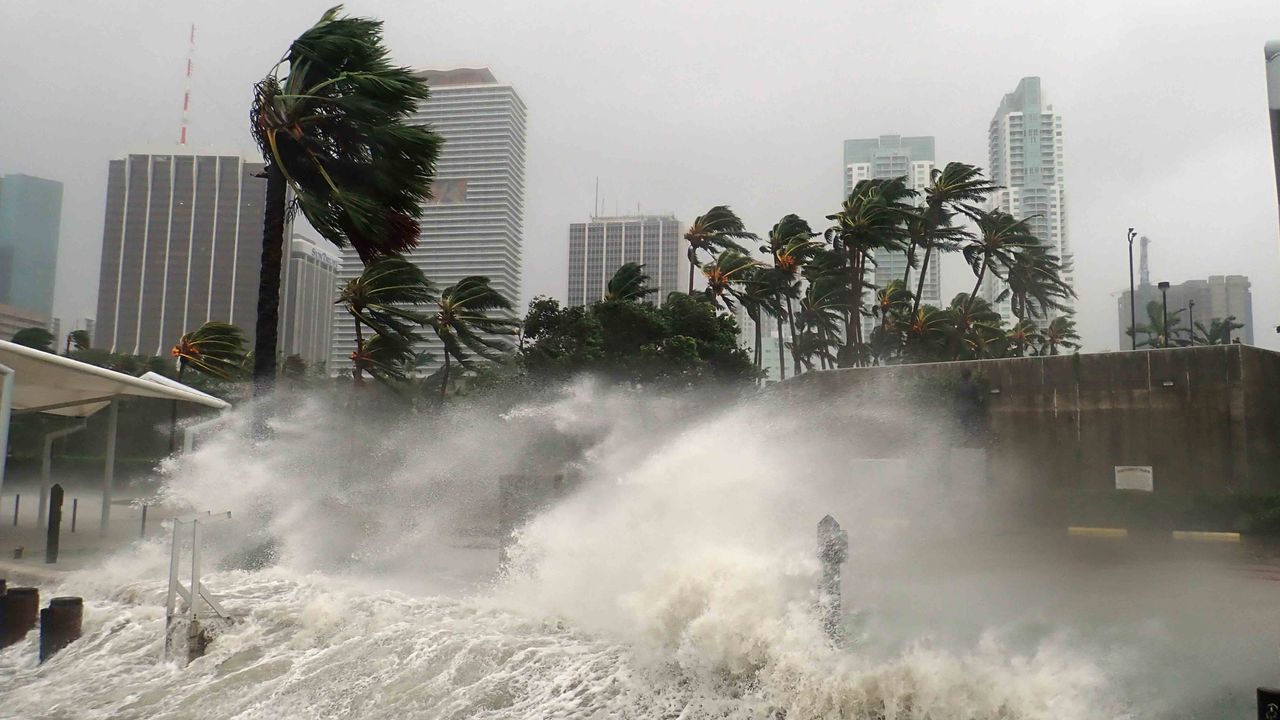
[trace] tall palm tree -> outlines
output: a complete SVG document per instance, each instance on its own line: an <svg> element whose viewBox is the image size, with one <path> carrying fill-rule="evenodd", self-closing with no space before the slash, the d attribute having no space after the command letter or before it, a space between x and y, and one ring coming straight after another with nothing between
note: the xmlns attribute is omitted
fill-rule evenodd
<svg viewBox="0 0 1280 720"><path fill-rule="evenodd" d="M78 351L88 350L91 346L91 339L89 333L85 330L74 330L66 335L64 356L70 356L73 350Z"/></svg>
<svg viewBox="0 0 1280 720"><path fill-rule="evenodd" d="M909 316L903 329L903 355L913 362L928 362L946 359L951 359L946 355L950 336L953 332L954 324L948 311L929 305L922 305Z"/></svg>
<svg viewBox="0 0 1280 720"><path fill-rule="evenodd" d="M512 304L491 286L488 277L468 276L441 291L436 313L428 318L428 323L444 345L444 359L440 388L440 399L445 399L451 370L451 360L456 359L465 369L475 367L471 352L489 361L499 361L512 349L509 341L484 335L513 335L518 321L504 317L493 317L488 314L493 311L511 311Z"/></svg>
<svg viewBox="0 0 1280 720"><path fill-rule="evenodd" d="M925 201L917 222L911 226L914 230L907 255L907 269L903 279L905 284L914 263L914 254L917 247L923 247L924 251L911 312L915 312L919 307L931 258L935 251L953 251L972 236L968 231L952 224L957 214L976 219L980 213L979 209L989 194L1000 187L984 179L981 168L952 161L942 169L931 170L929 184L925 190Z"/></svg>
<svg viewBox="0 0 1280 720"><path fill-rule="evenodd" d="M962 293L954 297L948 309L950 324L950 360L984 359L1002 355L1006 335L1000 314L983 298L974 298Z"/></svg>
<svg viewBox="0 0 1280 720"><path fill-rule="evenodd" d="M365 370L378 379L387 379L388 373L384 372L391 353L412 347L421 337L416 330L427 323L427 316L418 307L435 301L429 281L417 266L397 254L375 259L359 276L348 281L340 291L336 303L343 306L352 319L357 343L352 354L354 384L363 385ZM382 355L376 356L366 352L364 330L367 326L377 336L399 338L380 341L378 349Z"/></svg>
<svg viewBox="0 0 1280 720"><path fill-rule="evenodd" d="M1009 300L1011 313L1019 319L1046 319L1051 312L1063 312L1070 309L1065 301L1075 297L1074 291L1062 277L1070 268L1043 245L1035 244L1017 249L1013 254L1013 260L1006 270L1005 287L997 297L997 301Z"/></svg>
<svg viewBox="0 0 1280 720"><path fill-rule="evenodd" d="M251 131L267 163L267 187L254 356L254 376L258 393L269 390L275 376L279 295L287 189L293 192L292 204L322 236L339 247L352 246L366 264L385 254L404 252L418 244L420 207L428 199L441 139L427 127L406 122L429 93L425 81L407 68L392 66L382 39L381 21L339 16L340 5L324 13L318 22L295 40L280 60L256 86L251 113ZM281 78L281 68L288 64L288 74Z"/></svg>
<svg viewBox="0 0 1280 720"><path fill-rule="evenodd" d="M966 244L963 249L964 256L976 276L975 287L969 295L969 305L975 301L987 272L1001 279L1007 277L1007 269L1014 264L1016 254L1026 248L1039 245L1039 241L1028 228L1026 220L1019 220L1008 214L998 210L979 214L977 221L980 235Z"/></svg>
<svg viewBox="0 0 1280 720"><path fill-rule="evenodd" d="M865 353L861 335L861 321L863 306L863 292L867 288L866 273L869 265L874 265L873 253L877 250L904 251L909 238L907 225L915 212L911 202L916 193L905 186L905 178L863 180L856 185L838 213L828 216L835 224L824 233L827 241L846 258L851 311L847 317L841 359L841 365L860 364Z"/></svg>
<svg viewBox="0 0 1280 720"><path fill-rule="evenodd" d="M1043 338L1039 328L1031 319L1020 319L1006 334L1008 343L1013 352L1015 357L1025 357L1029 350L1032 355L1037 354L1037 347L1042 343Z"/></svg>
<svg viewBox="0 0 1280 720"><path fill-rule="evenodd" d="M776 297L769 282L765 268L757 266L751 269L741 276L742 280L737 291L737 299L752 321L754 328L754 343L753 362L756 367L761 367L763 358L762 341L762 326L764 314L776 315L779 311L776 305Z"/></svg>
<svg viewBox="0 0 1280 720"><path fill-rule="evenodd" d="M242 376L246 357L245 339L240 328L229 323L209 321L193 331L183 334L169 352L178 362L178 382L183 382L185 371L189 367L200 373L219 380L230 381ZM171 403L170 452L175 452L177 448L176 432L178 408L178 401L174 399Z"/></svg>
<svg viewBox="0 0 1280 720"><path fill-rule="evenodd" d="M699 266L698 255L699 251L713 256L729 249L745 255L746 249L737 241L742 240L759 240L758 236L747 231L743 222L728 206L720 205L713 207L704 214L696 218L683 236L688 244L687 256L690 263L688 293L693 295L694 268Z"/></svg>
<svg viewBox="0 0 1280 720"><path fill-rule="evenodd" d="M1048 355L1059 355L1058 348L1062 347L1072 350L1080 349L1080 336L1076 330L1075 321L1068 315L1055 317L1043 330L1043 352Z"/></svg>
<svg viewBox="0 0 1280 720"><path fill-rule="evenodd" d="M1181 315L1185 308L1173 309L1169 311L1167 320L1169 341L1165 343L1165 327L1164 306L1160 301L1154 300L1148 302L1145 307L1147 324L1137 326L1136 332L1144 334L1145 338L1136 344L1140 347L1161 348L1167 345L1174 346L1188 344L1181 336L1189 333L1189 329L1182 326L1182 320ZM1135 329L1131 327L1125 333L1130 336L1134 335Z"/></svg>
<svg viewBox="0 0 1280 720"><path fill-rule="evenodd" d="M878 321L872 331L872 356L884 365L901 346L902 325L909 315L912 304L912 293L907 290L903 281L894 278L888 285L876 290L871 311L872 317Z"/></svg>
<svg viewBox="0 0 1280 720"><path fill-rule="evenodd" d="M650 288L648 284L650 277L643 272L644 265L632 262L621 265L608 282L604 301L621 301L626 302L643 300L649 295L657 292L657 288Z"/></svg>
<svg viewBox="0 0 1280 720"><path fill-rule="evenodd" d="M748 255L734 250L725 250L718 255L713 262L703 266L702 271L707 284L705 295L718 308L723 307L731 311L735 308L735 298L740 294L735 285L751 280L755 283L759 281L752 271L759 267L758 263Z"/></svg>
<svg viewBox="0 0 1280 720"><path fill-rule="evenodd" d="M812 230L808 223L795 214L787 214L769 232L767 245L761 246L760 251L769 253L772 259L772 269L769 279L770 285L776 289L778 307L784 307L789 325L790 335L794 338L796 331L793 313L793 301L799 297L799 280L802 268L824 245L813 239L819 234ZM794 374L799 374L801 364L799 354L793 353ZM781 343L782 334L779 328L779 338Z"/></svg>
<svg viewBox="0 0 1280 720"><path fill-rule="evenodd" d="M795 318L797 331L801 335L811 335L822 344L823 350L818 355L822 368L826 369L828 361L834 363L835 355L833 351L839 337L841 324L849 311L848 293L842 276L820 275L810 280L799 302ZM809 348L810 344L801 344L801 353Z"/></svg>

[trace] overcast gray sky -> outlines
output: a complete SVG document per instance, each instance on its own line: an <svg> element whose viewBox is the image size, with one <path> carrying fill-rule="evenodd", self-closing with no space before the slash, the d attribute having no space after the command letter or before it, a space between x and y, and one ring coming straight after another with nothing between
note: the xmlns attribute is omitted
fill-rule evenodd
<svg viewBox="0 0 1280 720"><path fill-rule="evenodd" d="M761 233L786 212L797 212L819 227L840 202L842 140L884 134L935 135L940 162L958 160L986 166L986 129L999 100L1025 75L1039 75L1052 103L1064 116L1070 233L1076 251L1080 322L1089 351L1116 349L1116 292L1128 286L1125 229L1131 225L1153 238L1152 279L1177 281L1214 274L1247 273L1253 284L1258 343L1280 347L1270 328L1280 322L1280 235L1269 143L1262 44L1280 36L1280 3L1275 0L995 0L818 2L541 0L537 2L367 0L347 3L350 13L382 18L395 61L419 67L487 66L518 89L529 108L524 300L538 293L564 297L567 225L590 214L597 175L606 210L674 211L685 223L713 204L728 203ZM251 85L277 60L289 42L331 4L328 0L108 1L100 0L0 0L0 173L20 172L62 180L66 185L55 313L67 318L93 315L108 161L133 149L177 142L188 26L198 25L190 143L197 147L254 152L246 121ZM969 289L973 276L955 258L943 267L945 295Z"/></svg>

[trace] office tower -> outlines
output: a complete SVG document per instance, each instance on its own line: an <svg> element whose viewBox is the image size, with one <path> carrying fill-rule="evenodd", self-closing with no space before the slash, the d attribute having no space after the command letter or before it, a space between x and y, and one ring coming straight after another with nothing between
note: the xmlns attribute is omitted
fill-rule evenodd
<svg viewBox="0 0 1280 720"><path fill-rule="evenodd" d="M0 177L0 305L7 305L42 317L41 327L48 322L52 314L60 225L63 186L60 182L19 174Z"/></svg>
<svg viewBox="0 0 1280 720"><path fill-rule="evenodd" d="M512 86L499 83L487 68L474 69L428 70L423 73L430 87L430 95L410 122L428 125L445 140L436 164L433 198L422 211L420 245L406 257L421 268L438 291L469 275L488 276L493 287L516 306L510 317L521 314L521 286L526 107ZM348 368L355 343L354 330L340 319L334 322L331 369ZM363 268L355 252L343 251L338 285L359 274ZM422 348L432 355L428 370L442 364L442 345L431 335Z"/></svg>
<svg viewBox="0 0 1280 720"><path fill-rule="evenodd" d="M234 323L244 331L249 348L254 343L266 182L260 176L265 165L232 155L133 154L110 162L94 345L113 352L143 355L163 355L182 334L210 320Z"/></svg>
<svg viewBox="0 0 1280 720"><path fill-rule="evenodd" d="M1047 100L1038 77L1025 77L1019 83L1015 91L1004 96L988 128L990 179L1002 188L991 195L992 207L1021 218L1027 218L1031 232L1060 257L1067 270L1062 278L1073 287L1073 253L1069 242L1064 172L1062 117ZM984 293L1009 325L1017 321L1010 311L1009 300L995 301L1004 288L1004 282L989 274L984 286Z"/></svg>
<svg viewBox="0 0 1280 720"><path fill-rule="evenodd" d="M844 144L844 193L846 198L860 180L905 177L908 188L920 193L918 201L923 203L924 193L935 165L934 137L906 137L895 135L883 135L877 138L846 140ZM907 275L907 258L904 252L876 250L872 252L875 262L873 283L878 288L886 287L891 281L908 277L908 291L916 292L921 254L917 254L917 267ZM942 304L940 282L940 259L935 256L926 271L925 281L921 294L921 303L938 306ZM873 320L866 317L863 321L864 336L869 336Z"/></svg>
<svg viewBox="0 0 1280 720"><path fill-rule="evenodd" d="M322 244L295 233L291 240L285 286L282 293L280 312L284 321L279 353L285 357L296 355L311 365L328 362L332 342L331 333L335 318L333 310L337 294L336 277L340 265L337 253L328 249L328 243Z"/></svg>
<svg viewBox="0 0 1280 720"><path fill-rule="evenodd" d="M1273 150L1273 156L1276 178L1278 203L1280 203L1280 40L1274 40L1265 44L1264 51L1268 92L1268 100Z"/></svg>
<svg viewBox="0 0 1280 720"><path fill-rule="evenodd" d="M1254 328L1252 314L1251 284L1246 275L1216 275L1200 280L1191 280L1170 286L1166 292L1171 329L1188 328L1191 321L1208 328L1213 320L1233 317L1244 326L1232 332L1232 337L1246 344L1254 344ZM1136 289L1136 307L1137 323L1140 328L1150 324L1147 303L1162 303L1162 293L1155 284L1139 284ZM1127 331L1130 325L1130 291L1126 288L1118 298L1118 327L1119 349L1124 350L1130 349L1132 341ZM1139 347L1148 338L1148 334L1138 332ZM1171 334L1171 340L1186 339L1186 335Z"/></svg>
<svg viewBox="0 0 1280 720"><path fill-rule="evenodd" d="M681 224L674 216L644 215L640 216L594 217L588 222L570 224L569 231L568 275L568 302L569 306L589 304L603 298L609 280L620 266L629 262L641 263L650 279L650 286L658 290L647 299L650 303L661 304L670 292L682 291L680 280L683 273L687 273L687 261L681 248Z"/></svg>

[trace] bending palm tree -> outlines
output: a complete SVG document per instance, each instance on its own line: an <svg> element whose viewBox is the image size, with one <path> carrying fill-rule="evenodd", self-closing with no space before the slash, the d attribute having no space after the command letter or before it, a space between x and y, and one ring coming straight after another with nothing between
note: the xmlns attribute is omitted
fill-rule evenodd
<svg viewBox="0 0 1280 720"><path fill-rule="evenodd" d="M468 276L441 292L436 313L427 321L444 345L444 359L439 398L444 399L448 385L452 358L465 368L473 368L472 352L489 361L499 361L511 348L510 343L503 340L485 337L481 333L511 335L519 322L513 319L491 317L486 313L496 310L512 310L512 304L491 286L487 277Z"/></svg>
<svg viewBox="0 0 1280 720"><path fill-rule="evenodd" d="M254 376L258 392L269 390L275 376L279 295L287 189L293 191L293 204L322 236L339 247L352 246L366 264L383 255L405 251L417 245L421 204L428 199L441 139L427 127L405 122L429 94L425 81L407 69L389 64L380 21L338 16L340 6L327 11L316 24L295 40L279 63L256 86L251 115L251 131L267 162L267 189L254 358ZM287 63L289 75L280 78L280 68Z"/></svg>
<svg viewBox="0 0 1280 720"><path fill-rule="evenodd" d="M749 279L756 280L752 276L752 271L760 265L749 256L733 250L727 250L720 253L713 262L703 267L702 271L707 283L706 295L717 309L723 307L731 311L734 309L734 302L739 293L733 284L745 282Z"/></svg>
<svg viewBox="0 0 1280 720"><path fill-rule="evenodd" d="M396 374L384 372L386 368L392 366L390 353L411 349L414 342L421 339L415 330L428 322L426 315L413 308L435 302L429 282L417 266L399 256L388 256L374 261L358 276L348 281L342 289L336 302L344 307L353 320L356 339L356 346L351 356L353 363L353 382L362 386L366 370L377 379L385 381ZM383 339L377 344L378 355L370 354L362 331L366 326Z"/></svg>
<svg viewBox="0 0 1280 720"><path fill-rule="evenodd" d="M1069 310L1066 300L1075 297L1074 291L1061 277L1070 269L1042 245L1021 247L1013 253L1013 260L1007 269L1006 286L997 297L997 301L1009 300L1012 314L1019 319L1035 318L1046 319L1051 311L1061 312Z"/></svg>
<svg viewBox="0 0 1280 720"><path fill-rule="evenodd" d="M1195 322L1195 329L1198 333L1196 340L1197 344L1210 345L1222 345L1231 344L1232 332L1245 326L1237 321L1235 316L1229 316L1225 318L1213 318L1207 327L1201 322Z"/></svg>
<svg viewBox="0 0 1280 720"><path fill-rule="evenodd" d="M953 251L972 236L968 231L953 226L952 221L957 213L976 219L980 211L976 208L984 202L988 195L1000 187L984 179L980 168L962 163L950 162L942 170L934 169L930 175L930 182L925 191L925 201L908 250L908 268L904 277L904 284L914 263L915 246L922 246L925 252L921 265L911 313L918 311L931 257L934 251Z"/></svg>
<svg viewBox="0 0 1280 720"><path fill-rule="evenodd" d="M649 295L657 292L657 288L650 288L648 284L650 277L643 272L644 265L632 262L622 265L609 280L606 288L605 301L621 301L626 302L643 300Z"/></svg>
<svg viewBox="0 0 1280 720"><path fill-rule="evenodd" d="M812 230L808 223L795 214L788 214L773 226L768 236L768 244L760 248L762 252L769 252L774 262L769 282L776 290L778 307L784 306L789 325L790 335L794 338L796 333L792 301L799 297L799 278L801 270L810 259L824 246L812 239L819 234ZM798 375L800 371L800 354L793 352L794 373ZM779 338L781 343L782 333L779 327Z"/></svg>
<svg viewBox="0 0 1280 720"><path fill-rule="evenodd" d="M817 352L821 365L825 370L829 360L834 362L835 355L831 351L839 336L841 324L849 311L847 290L842 277L826 275L817 277L810 281L800 301L796 316L796 331L802 335L808 334L816 337L822 347L822 352ZM800 353L812 350L811 343L801 345Z"/></svg>
<svg viewBox="0 0 1280 720"><path fill-rule="evenodd" d="M228 323L209 321L195 330L182 335L169 353L178 361L178 382L183 382L185 372L189 367L200 373L219 380L228 381L234 380L242 374L246 357L244 334L237 326ZM171 407L170 452L176 451L177 400L173 400Z"/></svg>
<svg viewBox="0 0 1280 720"><path fill-rule="evenodd" d="M1079 336L1075 327L1075 321L1068 316L1060 316L1054 318L1043 331L1044 345L1045 352L1049 355L1058 355L1059 346L1074 350L1080 349Z"/></svg>
<svg viewBox="0 0 1280 720"><path fill-rule="evenodd" d="M1015 357L1025 357L1029 349L1032 355L1037 354L1036 347L1041 343L1043 339L1039 329L1033 321L1026 319L1022 319L1009 330L1006 335L1010 346L1014 349Z"/></svg>
<svg viewBox="0 0 1280 720"><path fill-rule="evenodd" d="M967 244L963 249L963 255L977 277L973 291L969 295L969 304L973 305L987 272L1003 279L1007 276L1007 269L1016 262L1016 253L1028 247L1038 246L1039 242L1027 226L1026 220L1019 220L1008 214L998 210L980 214L977 220L980 236Z"/></svg>
<svg viewBox="0 0 1280 720"><path fill-rule="evenodd" d="M688 294L693 295L694 268L698 266L698 253L702 252L712 255L731 250L746 254L746 249L736 241L741 240L758 240L758 236L747 231L743 222L726 206L720 205L711 208L707 213L696 218L684 236L688 245L687 256L690 264Z"/></svg>
<svg viewBox="0 0 1280 720"><path fill-rule="evenodd" d="M64 355L70 356L73 350L78 351L87 350L91 348L91 339L89 333L85 330L75 330L67 334Z"/></svg>

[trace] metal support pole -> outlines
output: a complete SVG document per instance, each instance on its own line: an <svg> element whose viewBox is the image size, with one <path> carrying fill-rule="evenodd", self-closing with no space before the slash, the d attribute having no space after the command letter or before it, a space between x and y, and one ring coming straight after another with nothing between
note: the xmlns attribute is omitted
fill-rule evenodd
<svg viewBox="0 0 1280 720"><path fill-rule="evenodd" d="M1188 319L1190 330L1191 347L1196 345L1194 318L1194 312L1195 302L1192 298L1188 303L1188 313L1189 311Z"/></svg>
<svg viewBox="0 0 1280 720"><path fill-rule="evenodd" d="M1169 332L1167 306L1167 290L1162 287L1162 324L1163 344L1164 348L1169 348Z"/></svg>
<svg viewBox="0 0 1280 720"><path fill-rule="evenodd" d="M108 406L108 417L107 440L103 481L103 493L100 526L100 534L105 535L108 531L113 490L118 422L118 399L112 399Z"/></svg>
<svg viewBox="0 0 1280 720"><path fill-rule="evenodd" d="M14 379L14 370L0 363L0 492L2 492L5 476L5 464L6 466Z"/></svg>
<svg viewBox="0 0 1280 720"><path fill-rule="evenodd" d="M78 498L73 498L72 503L72 509L70 530L73 534L76 529L76 525L78 510Z"/></svg>
<svg viewBox="0 0 1280 720"><path fill-rule="evenodd" d="M1133 228L1129 228L1127 238L1129 250L1130 299L1131 315L1132 349L1136 350L1137 346L1136 311L1136 293L1134 281L1133 250L1133 242L1136 234Z"/></svg>
<svg viewBox="0 0 1280 720"><path fill-rule="evenodd" d="M20 494L15 494L14 508L13 517L13 526L17 526L19 521L20 499Z"/></svg>
<svg viewBox="0 0 1280 720"><path fill-rule="evenodd" d="M51 479L52 451L53 442L58 439L74 433L84 428L84 423L48 433L44 437L41 474L41 486L38 510L38 527L47 527L46 523Z"/></svg>
<svg viewBox="0 0 1280 720"><path fill-rule="evenodd" d="M175 519L173 526L169 572L169 579L166 606L165 641L165 658L169 657L171 651L172 641L171 626L176 607L178 583L179 560L179 535L181 523Z"/></svg>

